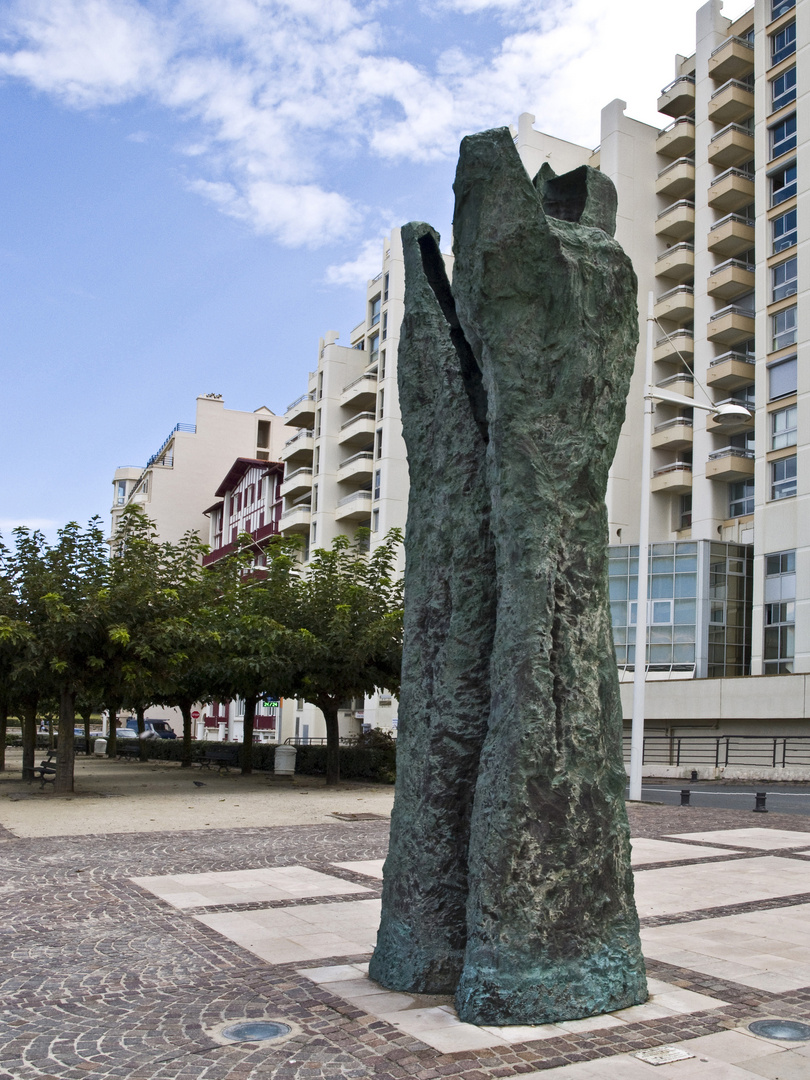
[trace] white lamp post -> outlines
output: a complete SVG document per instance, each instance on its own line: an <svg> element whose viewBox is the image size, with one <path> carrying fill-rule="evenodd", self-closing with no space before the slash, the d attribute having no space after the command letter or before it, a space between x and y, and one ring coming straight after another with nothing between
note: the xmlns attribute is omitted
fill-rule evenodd
<svg viewBox="0 0 810 1080"><path fill-rule="evenodd" d="M646 679L646 662L648 619L648 582L652 417L655 401L682 405L712 413L718 426L733 426L743 420L751 420L751 412L744 405L729 403L716 405L710 402L703 404L685 396L654 387L652 383L654 324L654 296L650 291L648 298L644 407L639 533L639 554L636 628L629 789L630 801L641 801Z"/></svg>

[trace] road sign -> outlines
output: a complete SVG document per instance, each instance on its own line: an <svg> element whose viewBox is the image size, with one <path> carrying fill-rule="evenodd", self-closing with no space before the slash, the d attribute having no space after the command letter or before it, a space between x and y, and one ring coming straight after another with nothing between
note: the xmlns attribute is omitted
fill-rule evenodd
<svg viewBox="0 0 810 1080"><path fill-rule="evenodd" d="M200 718L200 712L196 710L195 710L191 712L191 715L192 719L196 720Z"/></svg>

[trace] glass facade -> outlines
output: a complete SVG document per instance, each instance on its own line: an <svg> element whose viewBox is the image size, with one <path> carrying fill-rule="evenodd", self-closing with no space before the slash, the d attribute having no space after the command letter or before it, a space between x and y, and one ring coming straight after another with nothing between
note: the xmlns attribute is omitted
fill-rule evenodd
<svg viewBox="0 0 810 1080"><path fill-rule="evenodd" d="M648 589L648 669L654 672L681 672L699 677L717 677L748 674L750 670L753 549L749 546L703 541L680 541L650 545ZM622 670L633 671L635 664L638 587L638 546L618 546L609 548L609 588L617 666Z"/></svg>

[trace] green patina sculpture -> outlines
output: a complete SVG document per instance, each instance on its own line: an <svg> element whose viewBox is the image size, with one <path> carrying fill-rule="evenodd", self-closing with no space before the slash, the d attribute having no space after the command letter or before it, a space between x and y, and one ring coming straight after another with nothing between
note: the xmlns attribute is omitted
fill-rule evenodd
<svg viewBox="0 0 810 1080"><path fill-rule="evenodd" d="M629 261L614 239L616 192L607 177L585 167L557 178L546 165L532 183L505 128L464 139L455 183L454 282L448 284L434 231L422 223L405 226L406 312L398 360L401 404L412 481L406 537L406 618L396 794L383 891L383 915L369 975L392 990L454 994L461 1019L478 1024L542 1023L613 1011L647 999L633 893L621 746L621 711L607 600L605 486L623 418L637 336L636 281Z"/></svg>

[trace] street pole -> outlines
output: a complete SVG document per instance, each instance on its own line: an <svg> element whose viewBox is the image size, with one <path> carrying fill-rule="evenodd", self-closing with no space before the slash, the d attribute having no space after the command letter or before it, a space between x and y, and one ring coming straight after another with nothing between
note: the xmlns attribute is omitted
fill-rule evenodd
<svg viewBox="0 0 810 1080"><path fill-rule="evenodd" d="M642 772L645 710L648 585L652 419L654 404L652 390L652 375L654 332L654 297L651 291L648 296L647 327L642 445L641 484L640 498L638 580L632 715L629 795L630 801L640 801L642 793Z"/></svg>

